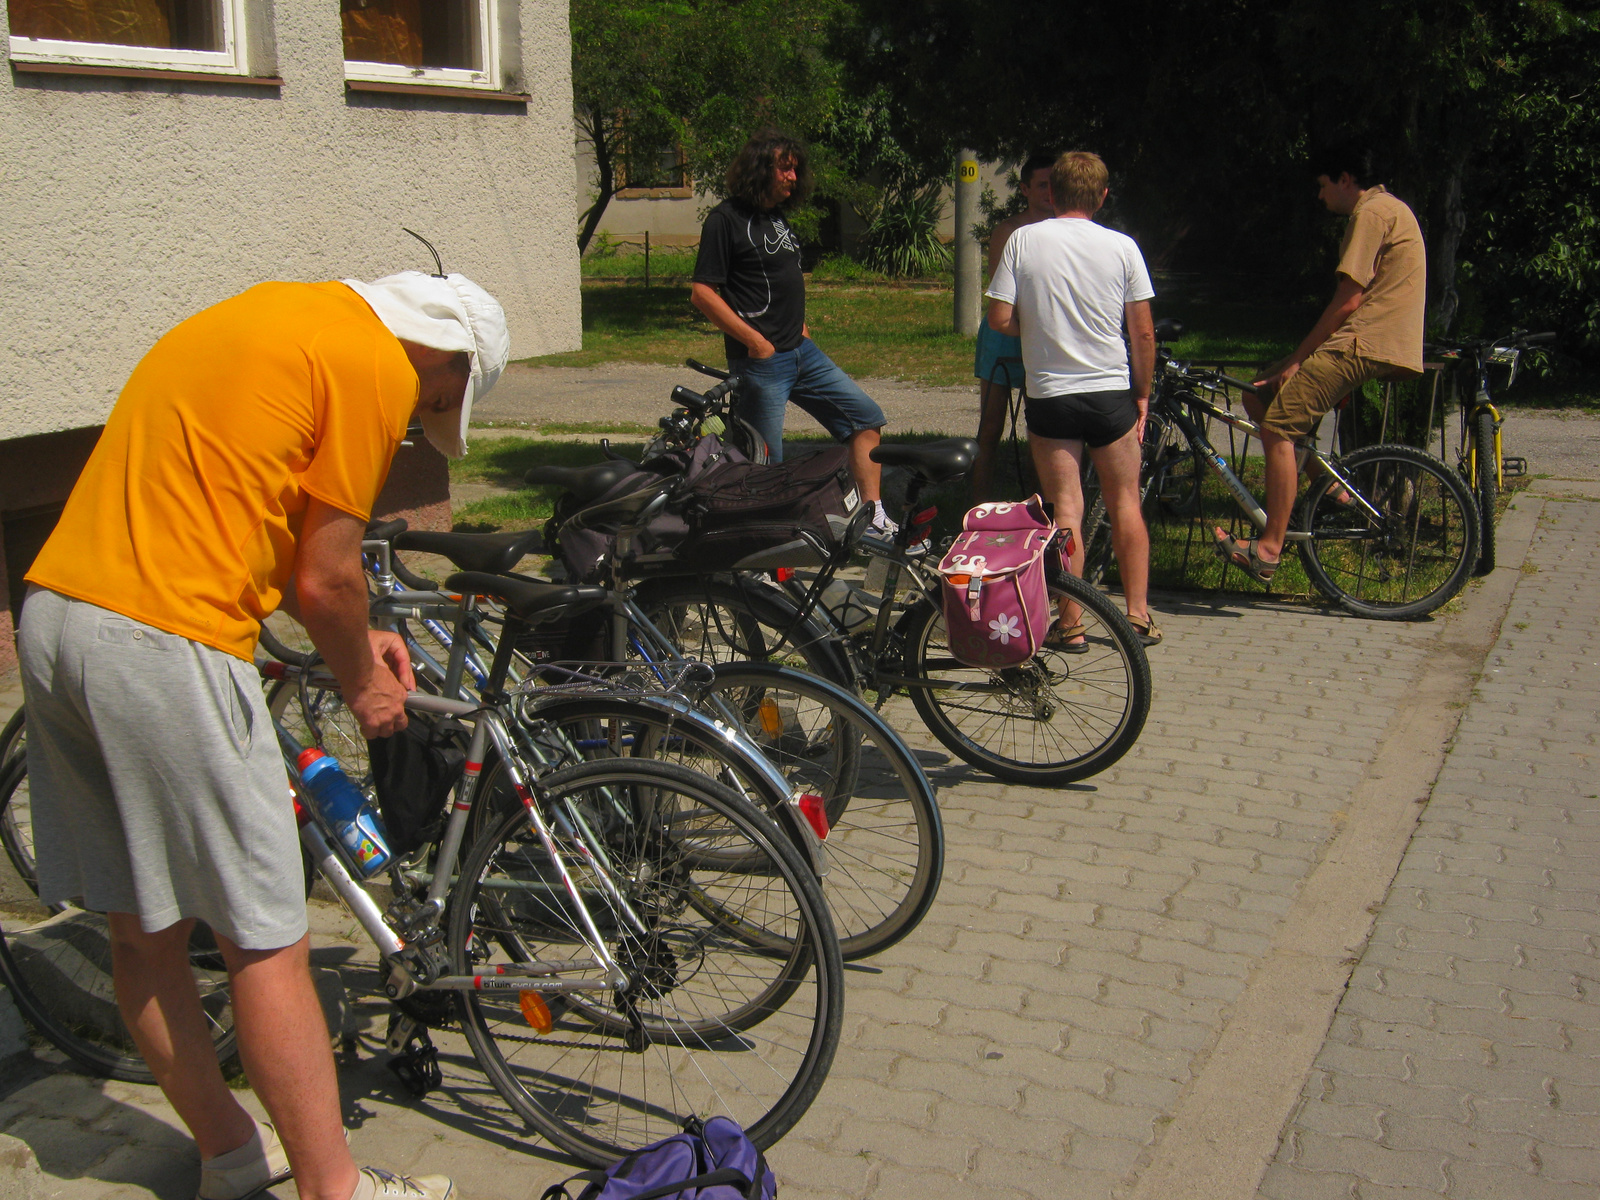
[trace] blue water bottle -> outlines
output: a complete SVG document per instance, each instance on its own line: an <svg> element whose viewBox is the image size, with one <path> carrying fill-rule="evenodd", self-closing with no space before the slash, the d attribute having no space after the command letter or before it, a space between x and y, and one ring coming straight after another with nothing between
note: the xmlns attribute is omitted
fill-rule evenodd
<svg viewBox="0 0 1600 1200"><path fill-rule="evenodd" d="M297 761L303 786L314 802L318 813L343 846L363 877L371 877L390 863L392 857L380 819L363 794L343 771L338 762L313 746L301 752Z"/></svg>

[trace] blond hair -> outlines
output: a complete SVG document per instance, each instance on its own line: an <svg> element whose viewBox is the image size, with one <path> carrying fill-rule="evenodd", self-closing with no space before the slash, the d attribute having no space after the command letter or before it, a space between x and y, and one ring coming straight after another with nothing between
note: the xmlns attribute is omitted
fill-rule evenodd
<svg viewBox="0 0 1600 1200"><path fill-rule="evenodd" d="M1092 152L1075 151L1062 154L1053 165L1050 176L1052 199L1058 210L1095 213L1099 208L1108 185L1109 173L1103 160Z"/></svg>

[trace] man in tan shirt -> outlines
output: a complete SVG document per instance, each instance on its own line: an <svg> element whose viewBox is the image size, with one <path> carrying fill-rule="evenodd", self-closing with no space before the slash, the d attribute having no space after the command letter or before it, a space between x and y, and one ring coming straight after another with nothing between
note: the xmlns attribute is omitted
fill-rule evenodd
<svg viewBox="0 0 1600 1200"><path fill-rule="evenodd" d="M1270 581L1280 559L1298 486L1295 444L1309 437L1318 420L1346 395L1374 378L1410 378L1421 374L1426 274L1425 246L1418 222L1407 205L1371 181L1361 153L1352 147L1336 147L1313 162L1321 200L1330 211L1349 216L1341 247L1334 296L1319 320L1292 355L1269 369L1255 384L1257 396L1245 395L1245 407L1260 426L1265 457L1267 524L1258 539L1241 540L1216 527L1218 552L1262 583Z"/></svg>

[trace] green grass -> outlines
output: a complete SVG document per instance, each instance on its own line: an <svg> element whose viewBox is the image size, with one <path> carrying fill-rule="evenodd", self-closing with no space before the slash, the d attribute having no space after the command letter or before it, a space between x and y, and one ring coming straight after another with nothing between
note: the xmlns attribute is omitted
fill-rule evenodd
<svg viewBox="0 0 1600 1200"><path fill-rule="evenodd" d="M579 466L604 461L599 445L583 442L548 441L510 437L474 439L469 456L449 463L451 483L485 483L512 489L509 493L488 496L453 509L453 528L464 531L510 530L533 528L548 519L560 490L552 488L529 488L522 486L522 476L534 465ZM615 443L615 451L636 459L644 448L644 441Z"/></svg>
<svg viewBox="0 0 1600 1200"><path fill-rule="evenodd" d="M859 377L898 378L935 386L956 386L972 384L973 340L952 330L953 293L946 283L829 282L814 275L806 296L810 333L824 350L849 373ZM723 362L722 337L689 303L684 285L629 286L595 280L582 288L584 349L526 360L533 365L584 367L619 361L677 365L690 356L714 363ZM1156 301L1156 316L1174 316L1186 325L1186 336L1173 347L1180 358L1265 363L1290 351L1316 315L1266 304L1186 300L1180 296ZM598 261L630 262L643 256L625 255Z"/></svg>
<svg viewBox="0 0 1600 1200"><path fill-rule="evenodd" d="M646 258L642 246L630 246L626 249L620 249L604 254L588 254L581 261L580 268L583 279L642 280L645 273ZM650 272L653 284L657 280L679 279L686 280L692 275L697 253L694 247L670 247L652 246L649 258Z"/></svg>

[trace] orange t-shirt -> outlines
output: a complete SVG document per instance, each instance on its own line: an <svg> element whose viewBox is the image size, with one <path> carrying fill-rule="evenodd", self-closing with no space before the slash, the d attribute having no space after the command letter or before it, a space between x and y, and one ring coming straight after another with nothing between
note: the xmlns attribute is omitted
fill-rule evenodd
<svg viewBox="0 0 1600 1200"><path fill-rule="evenodd" d="M138 364L122 393L50 539L27 574L28 581L249 660L262 618L276 610L293 571L301 522L310 496L366 520L369 516L418 399L418 378L399 341L357 294L341 283L265 283L192 316L165 335Z"/></svg>

